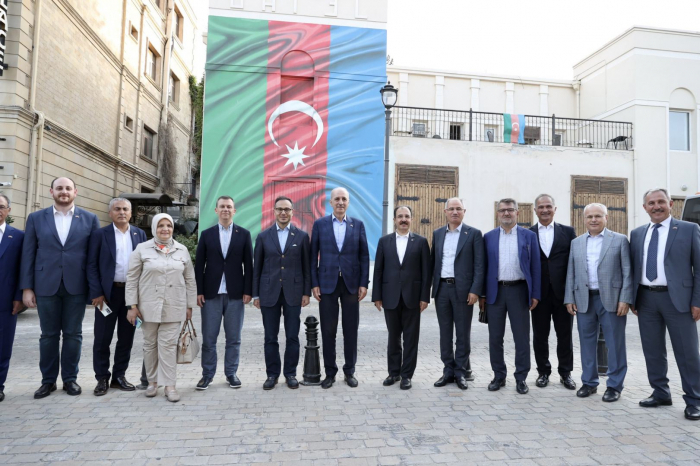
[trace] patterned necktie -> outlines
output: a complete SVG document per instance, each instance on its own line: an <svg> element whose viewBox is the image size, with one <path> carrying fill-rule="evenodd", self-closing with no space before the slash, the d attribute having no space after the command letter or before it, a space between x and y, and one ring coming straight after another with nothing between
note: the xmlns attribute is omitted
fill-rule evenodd
<svg viewBox="0 0 700 466"><path fill-rule="evenodd" d="M660 223L652 225L653 230L650 242L648 246L647 255L646 272L646 276L649 282L653 282L658 276L657 264L658 246L658 238L659 236L658 229L661 225Z"/></svg>

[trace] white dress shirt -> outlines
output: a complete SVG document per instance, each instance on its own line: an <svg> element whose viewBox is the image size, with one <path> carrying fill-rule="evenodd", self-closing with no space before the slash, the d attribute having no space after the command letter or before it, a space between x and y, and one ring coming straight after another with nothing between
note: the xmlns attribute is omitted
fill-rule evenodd
<svg viewBox="0 0 700 466"><path fill-rule="evenodd" d="M342 221L337 219L332 213L332 223L337 246L339 251L342 251L343 246L346 233L347 223L346 216L343 217Z"/></svg>
<svg viewBox="0 0 700 466"><path fill-rule="evenodd" d="M667 279L665 273L664 262L665 252L671 221L671 215L666 220L662 221L658 230L657 268L657 278L652 282L649 281L646 276L647 258L648 249L653 231L653 227L654 223L650 223L647 230L645 238L642 268L642 278L640 284L648 286L667 286Z"/></svg>
<svg viewBox="0 0 700 466"><path fill-rule="evenodd" d="M538 233L540 246L546 257L549 257L552 248L554 237L554 222L551 222L547 227L538 222Z"/></svg>
<svg viewBox="0 0 700 466"><path fill-rule="evenodd" d="M7 223L5 222L3 222L0 226L0 244L2 243L2 239L3 239Z"/></svg>
<svg viewBox="0 0 700 466"><path fill-rule="evenodd" d="M586 254L587 260L588 286L589 290L598 290L599 288L597 269L604 239L607 230L606 228L599 234L593 237L589 232L587 235Z"/></svg>
<svg viewBox="0 0 700 466"><path fill-rule="evenodd" d="M449 229L449 223L448 225L444 240L443 247L441 274L441 278L455 278L454 267L454 262L456 255L457 248L459 240L459 236L461 232L462 224L460 223L458 227L452 230Z"/></svg>
<svg viewBox="0 0 700 466"><path fill-rule="evenodd" d="M114 282L126 283L127 274L130 254L133 250L133 244L130 235L130 228L124 233L113 224L115 233L116 253L116 258Z"/></svg>
<svg viewBox="0 0 700 466"><path fill-rule="evenodd" d="M55 205L53 208L55 225L62 245L65 245L70 229L75 208L74 205L65 215L55 209Z"/></svg>
<svg viewBox="0 0 700 466"><path fill-rule="evenodd" d="M402 235L397 232L396 235L396 242L397 252L399 260L402 265L405 254L409 238L409 234Z"/></svg>
<svg viewBox="0 0 700 466"><path fill-rule="evenodd" d="M227 253L230 245L232 230L232 223L227 228L220 224L218 224L219 230L220 243L223 257L226 259ZM225 275L225 271L224 271L218 292L218 294L227 294L227 291Z"/></svg>
<svg viewBox="0 0 700 466"><path fill-rule="evenodd" d="M511 229L510 233L506 233L502 227L499 227L499 252L498 275L498 281L508 281L525 280L525 276L521 269L519 261L518 238L517 236L519 227L517 225Z"/></svg>

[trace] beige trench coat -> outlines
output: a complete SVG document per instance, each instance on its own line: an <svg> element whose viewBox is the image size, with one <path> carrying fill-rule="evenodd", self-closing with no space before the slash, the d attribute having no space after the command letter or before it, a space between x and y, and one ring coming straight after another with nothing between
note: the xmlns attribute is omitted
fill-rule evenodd
<svg viewBox="0 0 700 466"><path fill-rule="evenodd" d="M154 323L180 322L186 320L186 308L193 308L197 306L196 298L197 292L194 271L190 255L186 247L176 241L169 254L165 254L158 250L153 239L138 245L130 256L125 293L126 306L137 305L144 321Z"/></svg>

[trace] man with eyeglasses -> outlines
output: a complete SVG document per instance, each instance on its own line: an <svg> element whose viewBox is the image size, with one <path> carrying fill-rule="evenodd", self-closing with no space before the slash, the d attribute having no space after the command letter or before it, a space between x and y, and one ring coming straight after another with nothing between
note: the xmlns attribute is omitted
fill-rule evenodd
<svg viewBox="0 0 700 466"><path fill-rule="evenodd" d="M507 317L509 318L515 346L515 367L516 391L520 394L525 394L529 391L526 381L530 368L530 313L539 303L541 291L541 270L539 244L535 233L517 225L518 205L513 198L504 198L498 202L497 213L500 226L487 233L484 237L486 256L486 296L480 299L480 306L486 311L488 319L490 359L494 377L488 387L488 391L496 391L506 385L507 370L504 359L504 337Z"/></svg>
<svg viewBox="0 0 700 466"><path fill-rule="evenodd" d="M196 253L195 268L198 305L201 309L202 329L202 377L196 386L196 390L206 390L212 382L216 372L217 364L216 344L223 319L226 343L225 348L224 371L229 387L236 389L241 387L241 382L237 375L239 365L241 338L244 316L244 306L250 302L252 297L252 286L253 264L251 235L249 231L233 223L233 218L236 211L234 201L230 196L221 196L217 199L215 211L219 221L216 225L205 230L201 234Z"/></svg>
<svg viewBox="0 0 700 466"><path fill-rule="evenodd" d="M25 308L22 302L22 291L18 286L24 232L7 224L7 218L11 212L10 201L7 196L0 194L0 262L2 266L0 270L0 403L5 399L4 384L7 378L15 333L18 314Z"/></svg>
<svg viewBox="0 0 700 466"><path fill-rule="evenodd" d="M299 359L300 345L299 337L301 308L309 304L311 292L310 259L310 244L308 234L291 224L293 213L293 204L290 198L281 195L275 200L274 207L275 223L269 228L262 231L257 237L254 252L253 292L254 306L261 310L264 329L264 349L267 378L263 385L263 390L272 390L277 383L280 373L284 374L287 386L291 389L297 389L299 385L296 374ZM280 328L281 313L283 314L286 340L283 369L279 351L278 335Z"/></svg>
<svg viewBox="0 0 700 466"><path fill-rule="evenodd" d="M432 296L435 302L440 334L440 352L443 365L443 374L433 385L440 388L454 381L461 390L467 390L469 380L473 380L470 362L470 336L474 305L481 294L484 280L484 254L482 231L463 223L465 212L463 201L457 197L446 200L445 211L447 225L435 230L433 236L431 258L433 274ZM453 334L456 334L456 342L453 348Z"/></svg>

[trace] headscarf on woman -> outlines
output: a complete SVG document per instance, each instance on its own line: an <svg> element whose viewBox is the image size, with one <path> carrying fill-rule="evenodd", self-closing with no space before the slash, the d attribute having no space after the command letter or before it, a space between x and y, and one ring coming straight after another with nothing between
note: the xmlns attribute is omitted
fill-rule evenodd
<svg viewBox="0 0 700 466"><path fill-rule="evenodd" d="M160 220L165 219L169 220L173 229L173 235L174 233L174 222L172 218L169 214L165 213L161 213L154 216L152 223L152 232L154 241L157 247L166 254L167 254L174 244L174 240L172 234L170 239L166 242L159 239L157 233L157 227Z"/></svg>

